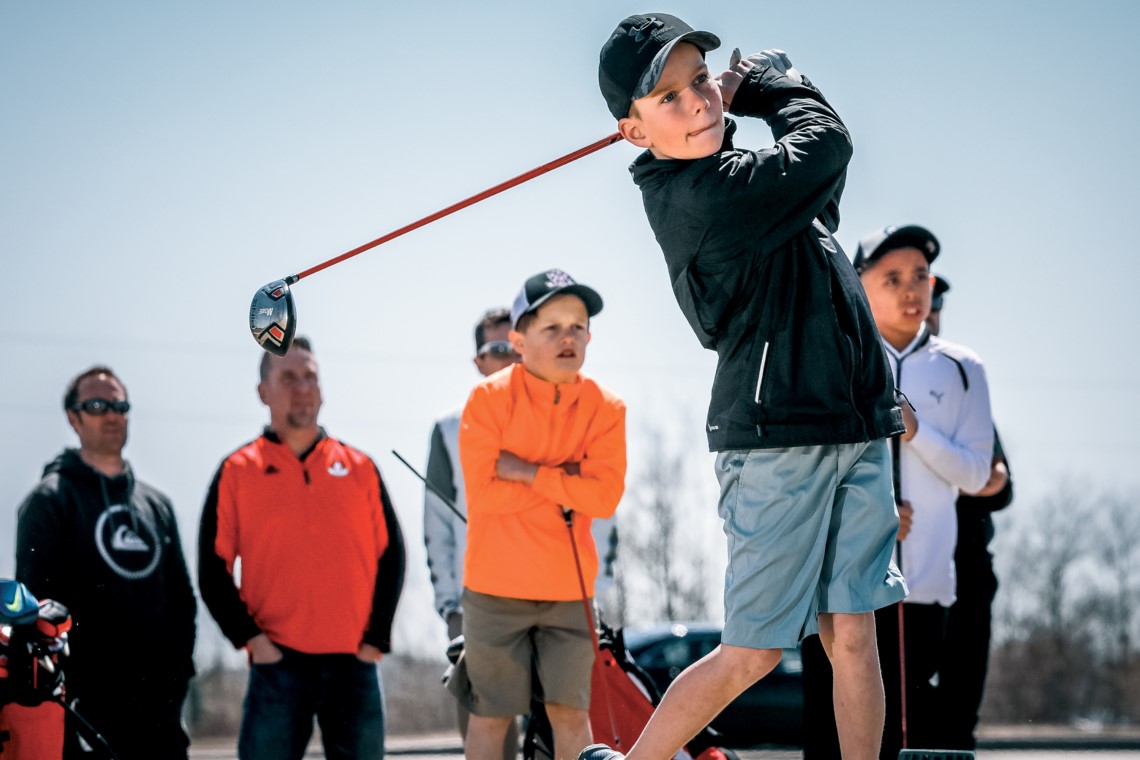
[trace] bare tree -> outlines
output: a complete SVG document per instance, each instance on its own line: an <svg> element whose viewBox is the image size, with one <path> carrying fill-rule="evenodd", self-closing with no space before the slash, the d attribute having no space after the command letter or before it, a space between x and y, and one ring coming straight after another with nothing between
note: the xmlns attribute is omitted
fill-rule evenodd
<svg viewBox="0 0 1140 760"><path fill-rule="evenodd" d="M626 492L630 498L621 515L622 550L618 560L618 595L626 623L642 623L663 620L691 620L708 618L710 612L709 574L702 541L695 539L690 526L694 519L692 504L696 501L689 486L687 462L690 456L679 447L672 447L661 429L651 429L645 437L646 443L642 466Z"/></svg>
<svg viewBox="0 0 1140 760"><path fill-rule="evenodd" d="M1106 495L1099 500L1092 538L1092 554L1097 558L1098 574L1088 601L1082 612L1082 618L1098 626L1099 640L1098 652L1103 659L1104 687L1104 710L1108 717L1116 722L1140 719L1140 707L1129 699L1130 685L1140 673L1140 661L1134 645L1140 594L1140 514L1135 507L1136 497L1129 499L1116 495Z"/></svg>
<svg viewBox="0 0 1140 760"><path fill-rule="evenodd" d="M1005 587L997 617L999 627L987 697L987 707L1004 718L1054 722L1067 720L1088 703L1093 688L1087 662L1092 652L1087 627L1075 624L1076 603L1069 596L1071 580L1090 543L1088 528L1096 512L1087 490L1067 483L1035 509L1022 511L1012 531L1016 541L1007 554Z"/></svg>
<svg viewBox="0 0 1140 760"><path fill-rule="evenodd" d="M994 650L984 712L986 719L1017 721L1066 722L1082 716L1117 722L1140 719L1140 658L1135 645L1140 603L1140 515L1134 507L1136 498L1126 499L1067 482L1036 507L1021 511L1003 533L1012 537L997 553L1003 567Z"/></svg>

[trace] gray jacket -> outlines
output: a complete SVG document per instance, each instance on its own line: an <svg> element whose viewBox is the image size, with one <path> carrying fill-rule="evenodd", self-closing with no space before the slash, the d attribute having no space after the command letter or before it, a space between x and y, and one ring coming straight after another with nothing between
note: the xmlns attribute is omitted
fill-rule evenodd
<svg viewBox="0 0 1140 760"><path fill-rule="evenodd" d="M445 622L451 612L462 612L460 605L466 544L466 523L430 489L425 487L424 506L424 537L431 580L437 611ZM458 438L459 422L461 411L457 411L437 421L432 430L426 477L433 487L449 498L463 516L467 513L463 474L459 459Z"/></svg>

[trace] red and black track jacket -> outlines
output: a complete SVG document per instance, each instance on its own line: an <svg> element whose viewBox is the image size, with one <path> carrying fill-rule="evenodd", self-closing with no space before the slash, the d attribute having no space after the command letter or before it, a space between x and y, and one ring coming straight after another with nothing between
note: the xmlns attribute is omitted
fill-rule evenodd
<svg viewBox="0 0 1140 760"><path fill-rule="evenodd" d="M313 446L299 458L267 427L262 436L225 458L211 485L202 514L199 539L199 581L201 596L225 635L239 648L262 631L276 644L310 654L355 653L363 641L389 652L392 622L403 583L405 560L403 539L394 510L375 463L366 455L322 432Z"/></svg>

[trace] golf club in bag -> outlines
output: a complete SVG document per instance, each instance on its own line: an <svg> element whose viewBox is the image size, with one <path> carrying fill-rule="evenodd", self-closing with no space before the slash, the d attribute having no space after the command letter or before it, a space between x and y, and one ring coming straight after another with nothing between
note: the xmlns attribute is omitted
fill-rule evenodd
<svg viewBox="0 0 1140 760"><path fill-rule="evenodd" d="M302 279L483 200L622 140L618 132L607 137L499 184L299 273L268 283L256 291L251 302L249 317L249 327L254 340L266 351L282 357L287 353L297 328L297 315L291 287Z"/></svg>
<svg viewBox="0 0 1140 760"><path fill-rule="evenodd" d="M62 749L66 721L71 721L86 742L112 760L117 760L115 753L95 728L75 710L74 704L66 698L64 666L69 653L68 635L73 623L66 606L52 600L38 601L24 584L12 579L0 579L0 710L10 705L33 709L49 702L64 708L64 722L29 720L29 713L12 710L0 714L0 758L29 759L41 760Z"/></svg>
<svg viewBox="0 0 1140 760"><path fill-rule="evenodd" d="M573 512L563 508L563 519L567 526L575 562L585 615L594 646L595 658L591 675L591 697L589 712L593 740L625 752L636 742L661 698L661 693L650 675L638 666L626 649L621 631L595 620L585 585L578 546L573 533ZM523 760L547 760L553 757L553 732L541 700L532 698L531 711L526 720L523 747ZM733 751L716 746L722 736L710 727L706 727L685 746L684 753L698 760L739 760ZM403 457L393 449L392 454L466 523L466 518L449 498L440 492ZM464 654L462 636L450 642L447 653L450 665L442 678L446 684L454 675Z"/></svg>

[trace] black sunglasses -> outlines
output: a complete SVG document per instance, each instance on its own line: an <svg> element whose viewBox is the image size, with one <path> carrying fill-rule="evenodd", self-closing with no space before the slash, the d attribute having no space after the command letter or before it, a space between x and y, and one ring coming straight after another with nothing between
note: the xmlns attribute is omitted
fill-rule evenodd
<svg viewBox="0 0 1140 760"><path fill-rule="evenodd" d="M514 349L509 341L491 341L484 344L478 348L477 355L481 357L486 355L490 355L496 358L505 358L515 355Z"/></svg>
<svg viewBox="0 0 1140 760"><path fill-rule="evenodd" d="M71 408L72 411L82 411L93 416L104 416L110 411L123 415L127 414L130 409L130 405L129 401L115 401L99 398L93 398L74 404Z"/></svg>

